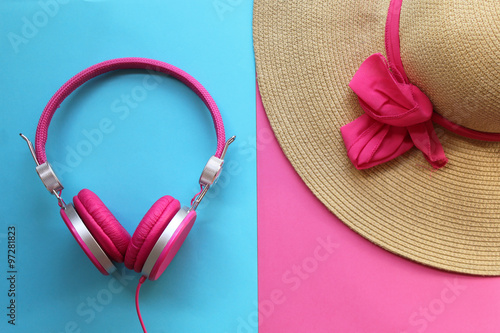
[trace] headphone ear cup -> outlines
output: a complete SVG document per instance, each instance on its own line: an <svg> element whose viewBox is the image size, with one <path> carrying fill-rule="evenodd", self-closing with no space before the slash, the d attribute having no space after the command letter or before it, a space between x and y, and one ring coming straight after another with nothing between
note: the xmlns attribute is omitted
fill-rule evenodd
<svg viewBox="0 0 500 333"><path fill-rule="evenodd" d="M109 258L114 261L119 263L123 262L130 240L130 235L117 220L95 193L87 189L83 189L73 198L75 209L87 228Z"/></svg>
<svg viewBox="0 0 500 333"><path fill-rule="evenodd" d="M170 196L164 196L154 203L152 207L148 211L139 224L130 241L125 257L124 262L126 267L140 273L142 268L158 239L171 220L180 209L180 202L172 197Z"/></svg>

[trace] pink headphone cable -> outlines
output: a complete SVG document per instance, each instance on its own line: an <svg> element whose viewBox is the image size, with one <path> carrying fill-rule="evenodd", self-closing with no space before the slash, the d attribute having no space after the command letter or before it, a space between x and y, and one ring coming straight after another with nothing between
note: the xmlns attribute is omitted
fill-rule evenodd
<svg viewBox="0 0 500 333"><path fill-rule="evenodd" d="M140 323L144 333L147 333L140 311L139 304L139 294L141 285L146 281L146 276L142 276L139 280L139 282L137 286L135 299L136 307L137 312Z"/></svg>

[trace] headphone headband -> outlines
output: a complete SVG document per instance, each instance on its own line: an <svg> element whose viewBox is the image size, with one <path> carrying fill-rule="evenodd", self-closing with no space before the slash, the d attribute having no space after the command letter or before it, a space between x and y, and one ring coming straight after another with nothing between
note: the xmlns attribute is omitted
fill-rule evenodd
<svg viewBox="0 0 500 333"><path fill-rule="evenodd" d="M203 101L211 113L217 137L217 149L215 155L219 159L223 152L225 144L225 133L222 118L219 112L217 105L208 92L197 80L187 73L180 69L172 65L156 60L144 58L131 57L129 58L121 58L105 61L92 66L82 71L74 76L59 89L49 101L44 110L39 121L36 133L35 144L35 151L38 162L42 164L46 162L46 155L45 146L47 139L50 122L56 110L64 100L70 94L84 83L93 78L102 74L121 69L144 69L164 73L177 79L182 82L195 92Z"/></svg>

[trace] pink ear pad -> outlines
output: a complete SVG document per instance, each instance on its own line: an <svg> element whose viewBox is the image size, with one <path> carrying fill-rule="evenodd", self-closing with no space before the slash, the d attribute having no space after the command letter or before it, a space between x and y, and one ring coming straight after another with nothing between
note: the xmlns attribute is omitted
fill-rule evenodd
<svg viewBox="0 0 500 333"><path fill-rule="evenodd" d="M150 253L163 231L171 220L180 209L180 202L172 197L170 196L164 196L157 201L149 210L141 221L133 235L128 247L125 257L124 263L127 268L140 272Z"/></svg>
<svg viewBox="0 0 500 333"><path fill-rule="evenodd" d="M149 280L155 280L159 278L173 259L182 245L191 229L196 219L196 211L191 211L184 219L181 224L176 230L167 244L160 255L157 261L153 267L149 275Z"/></svg>
<svg viewBox="0 0 500 333"><path fill-rule="evenodd" d="M80 217L108 257L115 262L123 262L130 240L130 235L117 220L96 194L87 189L82 189L74 199L74 206Z"/></svg>
<svg viewBox="0 0 500 333"><path fill-rule="evenodd" d="M82 249L96 267L101 273L105 275L110 275L97 259L95 256L82 239L74 227L63 208L61 208L60 213L64 221L71 233Z"/></svg>

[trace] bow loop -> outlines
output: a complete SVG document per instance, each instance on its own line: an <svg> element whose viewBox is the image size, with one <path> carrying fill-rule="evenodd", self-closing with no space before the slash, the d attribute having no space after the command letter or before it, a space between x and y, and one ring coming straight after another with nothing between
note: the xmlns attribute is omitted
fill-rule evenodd
<svg viewBox="0 0 500 333"><path fill-rule="evenodd" d="M402 82L397 81L398 75L392 73L386 60L382 54L378 53L370 56L364 61L354 76L349 85L357 95L362 108L370 117L382 123L394 126L405 127L431 120L433 110L432 105L428 97L415 86L410 83Z"/></svg>
<svg viewBox="0 0 500 333"><path fill-rule="evenodd" d="M423 152L426 159L436 168L446 165L447 159L431 122L433 107L428 97L417 87L408 82L404 81L399 73L392 72L387 60L379 53L370 56L362 64L348 86L357 94L359 102L365 114L340 129L350 158L357 169L364 169L374 166L395 158L415 146Z"/></svg>

